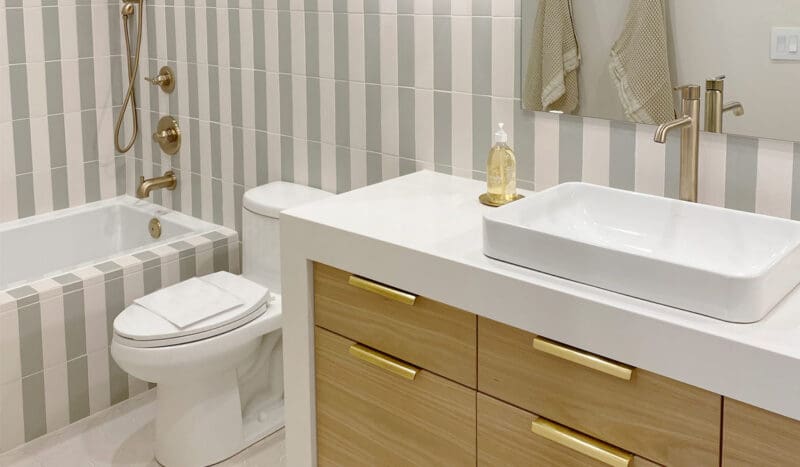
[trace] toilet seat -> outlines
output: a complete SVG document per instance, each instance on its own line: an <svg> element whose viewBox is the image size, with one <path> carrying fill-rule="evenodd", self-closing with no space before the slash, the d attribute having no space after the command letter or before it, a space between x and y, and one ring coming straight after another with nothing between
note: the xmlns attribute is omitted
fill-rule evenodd
<svg viewBox="0 0 800 467"><path fill-rule="evenodd" d="M162 347L190 343L224 334L252 322L268 311L270 296L268 289L243 277L222 271L203 277L209 282L229 292L241 300L242 305L227 311L222 312L182 328L177 326L149 309L136 303L130 305L118 315L113 324L115 339L121 344L131 347L145 348Z"/></svg>

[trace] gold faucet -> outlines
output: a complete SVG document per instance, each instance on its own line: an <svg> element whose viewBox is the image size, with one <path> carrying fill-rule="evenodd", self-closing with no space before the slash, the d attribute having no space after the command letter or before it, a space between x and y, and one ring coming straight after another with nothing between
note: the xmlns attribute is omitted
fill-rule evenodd
<svg viewBox="0 0 800 467"><path fill-rule="evenodd" d="M687 85L675 89L681 91L682 105L682 116L675 120L661 124L657 129L654 138L655 142L665 144L668 133L672 130L681 128L680 163L680 179L679 198L684 201L697 202L699 138L700 101L700 85Z"/></svg>
<svg viewBox="0 0 800 467"><path fill-rule="evenodd" d="M724 104L724 82L725 76L722 75L715 78L706 80L705 124L705 131L710 132L722 133L723 129L723 114L730 111L736 116L740 116L744 115L744 106L739 102L734 101Z"/></svg>
<svg viewBox="0 0 800 467"><path fill-rule="evenodd" d="M151 191L159 189L175 190L177 183L177 177L173 171L166 171L163 176L147 179L143 176L140 177L140 183L137 189L136 195L139 199L148 197Z"/></svg>

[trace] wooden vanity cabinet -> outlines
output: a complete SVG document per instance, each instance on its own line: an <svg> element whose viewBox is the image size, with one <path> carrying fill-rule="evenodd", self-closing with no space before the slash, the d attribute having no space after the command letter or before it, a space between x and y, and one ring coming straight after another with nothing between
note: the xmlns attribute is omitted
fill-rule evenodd
<svg viewBox="0 0 800 467"><path fill-rule="evenodd" d="M477 400L478 437L477 441L478 459L476 464L480 467L526 467L530 466L543 467L608 467L608 463L597 460L582 453L534 433L531 425L541 417L480 393ZM580 441L591 445L592 449L611 457L606 461L628 462L629 467L658 467L659 465L641 457L623 451L606 443L584 437L565 429L567 436L574 436Z"/></svg>
<svg viewBox="0 0 800 467"><path fill-rule="evenodd" d="M479 318L479 385L479 391L586 434L665 465L676 466L719 466L721 396L658 375L588 354L589 358L606 364L606 370L614 375L568 360L578 354L587 355L585 352L555 343L551 345L560 356L534 348L534 334L484 318Z"/></svg>
<svg viewBox="0 0 800 467"><path fill-rule="evenodd" d="M800 466L800 423L726 398L719 395L559 343L326 265L314 264L317 453L319 466L556 466L560 467L614 465L630 467L680 466Z"/></svg>
<svg viewBox="0 0 800 467"><path fill-rule="evenodd" d="M476 316L453 307L354 275L322 264L314 263L314 290L315 324L329 330L450 379L472 388L476 388L477 380L476 357L477 353Z"/></svg>
<svg viewBox="0 0 800 467"><path fill-rule="evenodd" d="M317 438L318 466L372 467L385 465L450 466L458 467L475 465L476 445L476 391L424 370L419 370L412 381L350 354L355 342L318 327L315 332Z"/></svg>
<svg viewBox="0 0 800 467"><path fill-rule="evenodd" d="M800 422L726 397L724 403L722 454L722 467L760 467L764 466L777 467L795 467L800 465Z"/></svg>

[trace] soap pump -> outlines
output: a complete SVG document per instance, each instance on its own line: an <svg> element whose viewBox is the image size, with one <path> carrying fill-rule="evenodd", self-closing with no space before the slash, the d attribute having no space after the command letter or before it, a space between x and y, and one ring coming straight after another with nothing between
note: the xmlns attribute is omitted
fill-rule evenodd
<svg viewBox="0 0 800 467"><path fill-rule="evenodd" d="M495 143L490 152L487 161L487 192L481 195L479 199L481 203L495 207L500 206L516 200L523 196L516 194L516 161L513 151L508 145L508 136L504 129L504 123L499 123L497 132L495 134Z"/></svg>

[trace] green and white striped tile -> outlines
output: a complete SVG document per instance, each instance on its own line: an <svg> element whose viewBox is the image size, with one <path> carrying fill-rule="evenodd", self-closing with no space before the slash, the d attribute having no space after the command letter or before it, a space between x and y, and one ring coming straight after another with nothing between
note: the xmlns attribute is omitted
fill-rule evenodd
<svg viewBox="0 0 800 467"><path fill-rule="evenodd" d="M136 298L188 278L221 270L239 272L239 241L235 230L221 229L130 255L121 256L95 265L0 292L0 405L3 415L0 419L0 452L4 451L58 429L146 390L149 385L124 373L109 355L114 318Z"/></svg>

